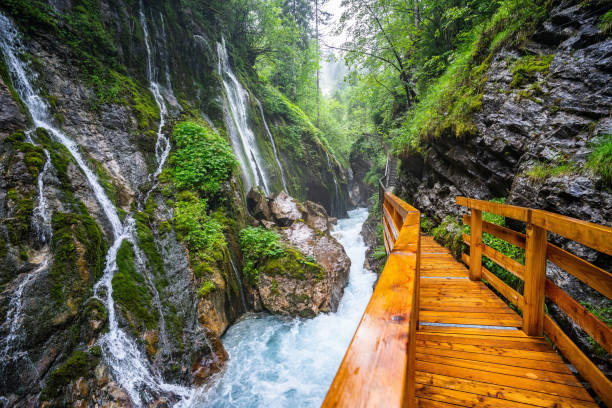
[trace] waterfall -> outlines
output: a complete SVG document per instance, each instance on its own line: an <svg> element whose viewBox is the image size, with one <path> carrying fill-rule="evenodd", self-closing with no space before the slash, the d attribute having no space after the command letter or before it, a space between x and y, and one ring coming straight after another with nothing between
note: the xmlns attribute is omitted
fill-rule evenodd
<svg viewBox="0 0 612 408"><path fill-rule="evenodd" d="M244 311L247 312L247 308L242 281L238 270L233 260L229 254L229 257L230 263L234 273L236 279L239 285L241 300L243 308Z"/></svg>
<svg viewBox="0 0 612 408"><path fill-rule="evenodd" d="M261 186L266 194L270 194L264 163L256 141L255 135L248 123L249 118L247 104L250 96L232 72L224 38L221 43L217 43L218 63L218 70L221 77L226 94L224 106L224 117L234 152L240 165L247 190L256 185Z"/></svg>
<svg viewBox="0 0 612 408"><path fill-rule="evenodd" d="M284 190L284 191L288 193L288 190L285 177L284 171L279 158L275 142L267 123L265 118L263 109L262 105L258 99L256 99L260 112L263 123L267 134L270 140L273 150L276 162L278 166L280 173Z"/></svg>
<svg viewBox="0 0 612 408"><path fill-rule="evenodd" d="M38 205L33 209L32 227L40 241L44 244L49 243L51 240L52 235L51 216L46 198L44 194L44 177L51 165L51 160L49 152L44 148L44 152L46 156L46 161L42 170L39 174L37 179L38 193Z"/></svg>
<svg viewBox="0 0 612 408"><path fill-rule="evenodd" d="M145 46L147 57L147 78L149 82L149 88L160 111L160 120L158 128L155 149L157 164L157 168L152 177L154 179L160 174L170 151L171 146L168 138L163 133L163 129L168 111L166 103L161 93L161 87L157 80L157 73L154 66L151 43L146 18L144 12L142 0L141 0L139 12L140 22L143 30ZM170 87L169 67L166 60L166 76L167 86ZM163 26L163 17L162 19L162 28ZM172 91L169 87L171 93Z"/></svg>
<svg viewBox="0 0 612 408"><path fill-rule="evenodd" d="M149 395L160 393L171 393L185 400L190 398L192 391L185 387L164 383L160 375L153 372L147 359L139 350L136 343L119 327L115 312L115 305L112 296L112 279L117 268L116 260L117 252L123 241L128 240L134 244L134 220L128 216L125 225L121 223L118 213L94 174L88 167L79 150L78 145L60 130L54 126L48 105L33 88L32 83L36 76L18 56L24 53L17 29L7 17L0 13L0 46L14 87L28 109L35 126L46 129L53 139L65 146L86 177L91 188L112 229L113 235L113 242L106 256L106 262L102 278L94 286L94 296L102 301L107 309L110 330L97 341L102 347L104 361L108 363L117 381L127 392L135 406L142 406L141 391L147 390ZM163 150L158 162L162 164L165 158ZM33 278L26 278L23 286ZM169 148L166 144L164 151Z"/></svg>
<svg viewBox="0 0 612 408"><path fill-rule="evenodd" d="M0 368L4 368L4 364L9 360L14 352L19 351L20 343L22 339L20 331L23 317L23 292L26 286L31 282L43 271L47 269L48 262L48 258L44 257L42 264L34 271L27 274L23 279L13 294L10 300L6 316L6 320L0 327L8 332L6 336L3 340L4 344L0 351Z"/></svg>
<svg viewBox="0 0 612 408"><path fill-rule="evenodd" d="M335 209L338 213L340 213L340 201L339 190L337 181L335 173L331 164L331 160L326 150L325 152L327 159L328 167L333 179L335 188L335 192L333 198L332 196L331 211L332 215L338 215L333 213Z"/></svg>

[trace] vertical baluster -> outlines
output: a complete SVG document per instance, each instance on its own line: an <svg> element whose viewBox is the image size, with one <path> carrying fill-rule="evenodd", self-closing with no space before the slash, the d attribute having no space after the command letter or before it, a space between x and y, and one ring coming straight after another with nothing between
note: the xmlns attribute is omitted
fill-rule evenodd
<svg viewBox="0 0 612 408"><path fill-rule="evenodd" d="M542 336L543 332L544 311L546 272L547 231L540 227L528 223L526 229L525 275L524 290L524 295L525 305L523 311L523 329L528 336ZM531 219L531 210L528 218Z"/></svg>
<svg viewBox="0 0 612 408"><path fill-rule="evenodd" d="M482 211L471 208L470 237L470 280L477 281L481 280L482 272Z"/></svg>

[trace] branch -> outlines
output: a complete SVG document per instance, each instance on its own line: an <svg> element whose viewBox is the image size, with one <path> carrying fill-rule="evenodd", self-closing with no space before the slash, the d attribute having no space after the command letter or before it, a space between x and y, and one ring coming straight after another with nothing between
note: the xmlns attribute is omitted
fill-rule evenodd
<svg viewBox="0 0 612 408"><path fill-rule="evenodd" d="M400 73L402 72L402 69L396 65L391 61L385 58L362 50L357 50L349 49L341 47L333 46L327 44L323 42L321 42L323 46L324 46L328 48L342 51L352 53L354 53L366 55L384 62L390 65L397 71Z"/></svg>

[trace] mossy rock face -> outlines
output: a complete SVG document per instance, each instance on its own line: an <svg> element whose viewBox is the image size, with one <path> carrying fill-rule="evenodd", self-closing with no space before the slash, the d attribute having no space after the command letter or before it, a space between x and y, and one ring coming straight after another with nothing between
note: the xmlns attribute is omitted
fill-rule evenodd
<svg viewBox="0 0 612 408"><path fill-rule="evenodd" d="M137 333L147 330L156 329L159 317L158 311L153 308L149 291L144 278L136 269L134 249L131 243L124 241L120 247L117 254L117 270L112 278L113 297L118 307L129 323L130 327Z"/></svg>
<svg viewBox="0 0 612 408"><path fill-rule="evenodd" d="M72 355L60 366L54 369L47 377L45 386L42 391L40 396L40 400L45 401L51 400L58 397L63 393L66 386L73 381L82 378L88 379L93 377L95 367L99 364L101 356L101 350L99 346L95 346L86 351L82 350L74 351Z"/></svg>
<svg viewBox="0 0 612 408"><path fill-rule="evenodd" d="M56 212L52 217L53 237L51 248L54 255L54 259L49 276L52 283L51 296L60 305L71 305L71 309L76 305L80 305L83 299L90 295L92 284L102 276L107 247L100 229L88 213L70 214Z"/></svg>

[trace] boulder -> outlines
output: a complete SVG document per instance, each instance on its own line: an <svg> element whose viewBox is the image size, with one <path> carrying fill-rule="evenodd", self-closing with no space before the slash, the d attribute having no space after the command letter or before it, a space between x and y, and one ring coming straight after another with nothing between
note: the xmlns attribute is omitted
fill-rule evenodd
<svg viewBox="0 0 612 408"><path fill-rule="evenodd" d="M307 212L306 216L306 220L307 224L314 228L323 232L329 231L330 227L329 222L329 218L325 209L322 205L316 203L311 201L306 201L304 204Z"/></svg>
<svg viewBox="0 0 612 408"><path fill-rule="evenodd" d="M270 209L278 225L282 227L290 226L292 223L305 217L305 209L297 200L287 194L286 192L282 191L275 196L271 201L270 205Z"/></svg>
<svg viewBox="0 0 612 408"><path fill-rule="evenodd" d="M246 198L247 208L253 217L259 220L271 220L272 217L269 204L264 192L258 187L253 187L248 193Z"/></svg>

